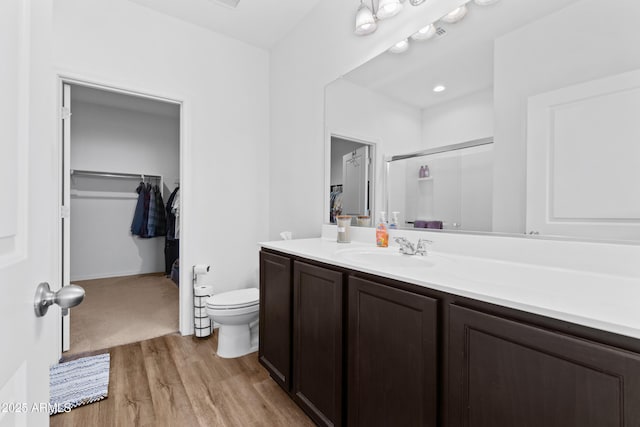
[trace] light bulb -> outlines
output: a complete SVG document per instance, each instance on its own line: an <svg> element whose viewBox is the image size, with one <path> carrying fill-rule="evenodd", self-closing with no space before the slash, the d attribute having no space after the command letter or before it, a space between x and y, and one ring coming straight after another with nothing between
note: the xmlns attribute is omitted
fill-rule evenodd
<svg viewBox="0 0 640 427"><path fill-rule="evenodd" d="M468 10L466 6L467 5L463 5L459 7L450 12L441 18L441 21L448 23L454 23L458 22L463 19L466 15Z"/></svg>
<svg viewBox="0 0 640 427"><path fill-rule="evenodd" d="M356 13L355 34L360 35L364 35L369 34L375 31L377 27L376 21L370 8L365 4L362 1Z"/></svg>
<svg viewBox="0 0 640 427"><path fill-rule="evenodd" d="M404 52L408 49L409 45L409 43L407 39L405 39L398 42L392 46L389 50L389 52L394 53L400 53Z"/></svg>
<svg viewBox="0 0 640 427"><path fill-rule="evenodd" d="M446 87L444 85L440 84L438 85L437 85L433 88L433 92L438 93L440 93L446 90Z"/></svg>
<svg viewBox="0 0 640 427"><path fill-rule="evenodd" d="M425 40L429 39L434 36L436 32L436 28L433 24L429 24L419 30L410 37L414 40Z"/></svg>
<svg viewBox="0 0 640 427"><path fill-rule="evenodd" d="M392 17L399 13L402 9L402 5L399 0L380 0L376 14L377 18L384 19Z"/></svg>

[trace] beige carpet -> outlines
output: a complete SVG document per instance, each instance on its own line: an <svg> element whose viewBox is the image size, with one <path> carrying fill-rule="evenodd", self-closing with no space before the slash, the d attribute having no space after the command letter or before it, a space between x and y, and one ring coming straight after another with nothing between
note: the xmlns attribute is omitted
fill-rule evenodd
<svg viewBox="0 0 640 427"><path fill-rule="evenodd" d="M179 327L179 288L169 279L160 274L139 275L81 281L73 282L85 288L86 293L84 302L71 310L71 341L70 350L64 353L65 357L74 354L94 351L124 344L150 339L178 331Z"/></svg>

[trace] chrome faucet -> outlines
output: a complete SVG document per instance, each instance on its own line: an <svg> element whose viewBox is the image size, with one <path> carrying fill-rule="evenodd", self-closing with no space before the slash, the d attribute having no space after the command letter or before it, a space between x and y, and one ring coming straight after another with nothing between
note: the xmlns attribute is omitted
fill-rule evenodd
<svg viewBox="0 0 640 427"><path fill-rule="evenodd" d="M419 238L416 248L416 253L417 255L426 256L427 254L427 245L434 243L430 240Z"/></svg>
<svg viewBox="0 0 640 427"><path fill-rule="evenodd" d="M403 237L395 237L395 241L400 245L399 251L403 254L408 255L413 255L417 252L415 247L410 241Z"/></svg>
<svg viewBox="0 0 640 427"><path fill-rule="evenodd" d="M399 250L401 254L410 255L419 255L423 256L427 255L426 245L432 243L430 240L420 238L416 246L407 239L403 237L396 237L395 240L400 246Z"/></svg>

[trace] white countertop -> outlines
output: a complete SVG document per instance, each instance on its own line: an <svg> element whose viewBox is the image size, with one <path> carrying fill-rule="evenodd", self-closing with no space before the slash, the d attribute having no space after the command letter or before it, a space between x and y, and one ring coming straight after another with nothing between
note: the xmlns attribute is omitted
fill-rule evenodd
<svg viewBox="0 0 640 427"><path fill-rule="evenodd" d="M432 251L422 260L398 259L406 255L396 256L399 247L377 248L374 244L354 242L347 244L336 243L335 239L314 238L260 243L262 247L321 262L422 286L460 296L471 298L640 339L640 277L598 273L485 258ZM385 257L376 254L390 254L393 262L384 262ZM368 262L367 257L375 258L377 261Z"/></svg>

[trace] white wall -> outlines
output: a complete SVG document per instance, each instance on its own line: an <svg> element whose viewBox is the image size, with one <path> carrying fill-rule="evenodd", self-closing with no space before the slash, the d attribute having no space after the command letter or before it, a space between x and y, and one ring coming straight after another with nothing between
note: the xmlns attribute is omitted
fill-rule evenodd
<svg viewBox="0 0 640 427"><path fill-rule="evenodd" d="M179 118L74 101L72 88L71 155L70 167L74 169L159 175L163 177L165 185L163 197L165 204L174 186L175 180L179 178ZM164 272L164 237L142 238L131 235L130 229L137 198L115 198L71 197L70 248L71 280L76 280L158 272ZM114 191L128 191L134 195L139 180L116 180L103 178L96 184L104 184L112 187ZM73 181L77 182L87 178L77 177Z"/></svg>
<svg viewBox="0 0 640 427"><path fill-rule="evenodd" d="M269 210L269 57L266 51L153 11L125 0L56 0L54 7L54 59L58 72L64 75L184 101L181 192L183 209L181 233L181 284L191 283L190 265L201 263L211 264L212 269L206 280L214 283L217 291L257 286L258 253L256 243L268 238ZM191 286L181 286L181 332L192 331Z"/></svg>
<svg viewBox="0 0 640 427"><path fill-rule="evenodd" d="M458 143L493 136L494 132L493 87L483 90L422 110L422 143L424 148L430 148Z"/></svg>
<svg viewBox="0 0 640 427"><path fill-rule="evenodd" d="M378 30L369 36L359 37L352 34L357 3L340 0L325 0L320 2L295 29L272 49L270 68L271 135L270 208L270 237L276 239L281 230L292 230L295 237L318 236L324 218L325 170L324 154L325 150L324 123L324 89L327 84L385 50L399 39L408 36L423 26L425 22L433 22L465 1L457 0L432 0L427 7L413 7L407 4L404 11L392 19L380 23ZM318 159L311 162L292 161L301 158ZM289 192L283 192L281 188L289 188Z"/></svg>
<svg viewBox="0 0 640 427"><path fill-rule="evenodd" d="M601 0L583 0L496 40L494 54L494 92L495 114L494 231L523 233L525 229L526 176L526 114L527 100L530 96L571 85L640 68L640 56L638 52L640 4L633 0L618 0L604 4Z"/></svg>
<svg viewBox="0 0 640 427"><path fill-rule="evenodd" d="M416 151L420 149L421 116L420 110L350 82L345 79L338 79L327 86L325 96L326 107L325 116L326 139L333 134L375 143L375 154L374 183L375 189L374 196L373 217L377 219L377 212L383 210L383 187L385 171L381 166L384 156L401 152ZM325 214L324 223L328 219Z"/></svg>

